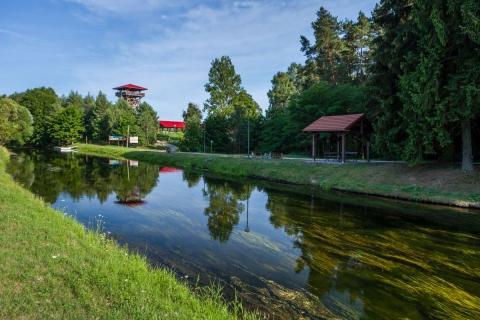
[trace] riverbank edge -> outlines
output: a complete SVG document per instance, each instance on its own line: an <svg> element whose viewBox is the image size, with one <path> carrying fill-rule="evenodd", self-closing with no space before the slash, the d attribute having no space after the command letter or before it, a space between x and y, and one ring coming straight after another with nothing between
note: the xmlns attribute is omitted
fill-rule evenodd
<svg viewBox="0 0 480 320"><path fill-rule="evenodd" d="M100 230L90 231L77 221L61 212L53 209L41 199L15 182L6 172L6 167L9 160L9 151L0 146L0 240L1 245L0 254L0 300L2 307L0 311L0 318L11 319L21 318L36 319L52 318L105 319L137 319L141 318L156 319L257 319L255 315L245 311L238 302L228 303L222 300L219 288L190 288L185 284L180 282L170 270L151 267L143 256L128 251L126 247L121 247Z"/></svg>
<svg viewBox="0 0 480 320"><path fill-rule="evenodd" d="M408 185L395 183L397 177L394 175L390 177L390 181L379 183L375 179L387 166L380 164L348 164L344 165L326 164L311 164L303 163L297 160L266 160L217 155L186 153L166 153L148 149L132 148L86 144L76 144L77 152L81 154L113 158L123 160L137 160L154 164L175 166L187 169L193 169L233 177L244 177L264 180L277 183L308 186L324 190L331 190L360 195L365 195L406 201L466 208L480 209L480 179L473 185L471 194L465 194L453 192L446 192L433 187L424 187L413 184ZM469 174L463 173L458 169L459 174Z"/></svg>

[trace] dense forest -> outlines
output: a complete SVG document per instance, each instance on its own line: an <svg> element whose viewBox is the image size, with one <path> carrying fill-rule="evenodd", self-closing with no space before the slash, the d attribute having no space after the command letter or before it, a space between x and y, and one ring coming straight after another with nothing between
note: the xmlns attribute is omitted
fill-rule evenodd
<svg viewBox="0 0 480 320"><path fill-rule="evenodd" d="M202 106L190 102L183 116L186 126L184 138L180 146L185 151L207 151L231 153L262 152L273 152L306 154L310 152L310 136L302 132L303 128L321 116L357 113L365 113L373 128L371 140L375 157L387 159L403 159L412 164L425 160L462 161L463 170L472 170L474 157L480 158L480 4L477 0L441 0L437 1L393 0L382 0L376 6L370 17L361 12L355 20L340 20L322 6L317 12L316 19L312 23L313 38L300 36L299 48L305 57L304 63L293 63L273 75L268 93L269 105L264 112L242 85L241 76L237 73L230 57L223 56L213 60L205 87L208 97ZM60 98L51 88L36 88L0 99L0 143L42 145L71 143L77 141L105 141L110 134L125 135L128 127L132 135L138 135L143 146L156 142L157 116L151 105L144 103L135 111L123 99L111 104L102 92L95 97L88 95L84 97L75 92ZM319 137L328 142L331 136L324 134Z"/></svg>

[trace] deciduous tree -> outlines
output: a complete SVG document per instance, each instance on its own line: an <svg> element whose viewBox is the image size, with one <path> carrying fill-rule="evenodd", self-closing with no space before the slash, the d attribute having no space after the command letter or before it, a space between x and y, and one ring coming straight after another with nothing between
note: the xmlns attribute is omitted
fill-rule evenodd
<svg viewBox="0 0 480 320"><path fill-rule="evenodd" d="M32 128L33 119L28 109L20 105L13 100L8 98L0 98L0 145L4 145L8 143L13 143L23 145L33 132L33 126Z"/></svg>
<svg viewBox="0 0 480 320"><path fill-rule="evenodd" d="M36 145L45 145L51 143L48 129L50 118L60 106L60 102L58 97L52 88L41 87L39 88L30 89L22 93L13 94L12 98L20 104L28 109L33 117L33 133L27 142Z"/></svg>
<svg viewBox="0 0 480 320"><path fill-rule="evenodd" d="M57 144L62 145L72 144L76 142L81 138L84 131L83 123L83 119L81 111L75 106L60 107L51 118L49 122L49 133L51 141Z"/></svg>

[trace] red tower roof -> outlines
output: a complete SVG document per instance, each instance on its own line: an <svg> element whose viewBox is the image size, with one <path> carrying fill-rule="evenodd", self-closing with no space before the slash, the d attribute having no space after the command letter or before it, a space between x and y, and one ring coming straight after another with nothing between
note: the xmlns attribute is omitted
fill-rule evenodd
<svg viewBox="0 0 480 320"><path fill-rule="evenodd" d="M126 84L121 86L113 88L115 90L126 90L141 91L148 90L148 89L143 87L132 84Z"/></svg>

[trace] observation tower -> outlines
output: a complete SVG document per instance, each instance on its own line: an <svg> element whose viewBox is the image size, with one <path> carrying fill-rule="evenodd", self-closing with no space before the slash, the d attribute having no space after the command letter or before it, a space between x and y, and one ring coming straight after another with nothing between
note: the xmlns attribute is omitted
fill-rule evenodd
<svg viewBox="0 0 480 320"><path fill-rule="evenodd" d="M117 90L115 94L117 97L125 99L132 107L136 109L139 105L141 100L145 95L144 91L149 89L137 85L131 84L128 84L113 88L113 90Z"/></svg>

